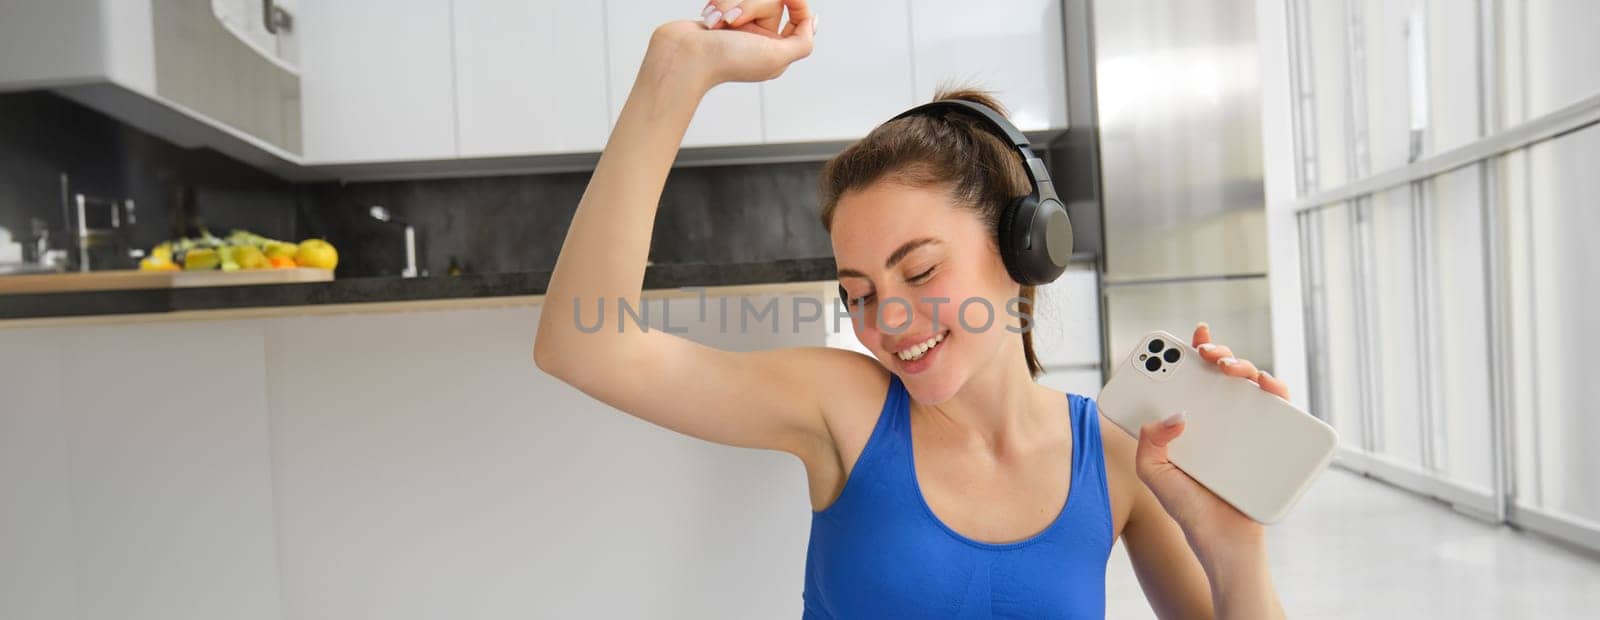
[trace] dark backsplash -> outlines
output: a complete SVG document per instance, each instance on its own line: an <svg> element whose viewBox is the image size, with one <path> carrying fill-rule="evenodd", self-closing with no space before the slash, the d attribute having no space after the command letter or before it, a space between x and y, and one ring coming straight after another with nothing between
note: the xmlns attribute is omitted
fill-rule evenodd
<svg viewBox="0 0 1600 620"><path fill-rule="evenodd" d="M362 247L361 255L350 257L352 270L371 275L396 275L404 263L402 228L374 220L367 214L372 205L382 205L417 228L420 266L432 274L444 274L453 260L467 272L494 273L549 269L553 266L570 221L590 178L588 172L456 179L305 185L299 219L302 236L325 236L337 247ZM656 221L650 257L656 263L732 263L831 256L831 244L817 217L817 178L821 163L801 163L673 169L666 184Z"/></svg>
<svg viewBox="0 0 1600 620"><path fill-rule="evenodd" d="M468 273L501 273L551 269L590 174L572 173L383 182L291 184L207 149L187 149L165 142L52 93L0 94L0 223L20 241L28 238L30 217L47 221L60 248L63 228L59 174L68 173L73 191L111 198L132 198L139 207L132 243L147 248L199 222L220 235L235 227L272 237L294 240L324 236L340 250L339 277L397 275L404 263L402 229L369 218L369 206L382 205L417 227L420 266L433 275L444 275L453 260ZM656 263L728 263L831 256L831 245L816 215L818 162L673 169L666 184L649 257ZM176 196L185 187L194 188L193 220Z"/></svg>
<svg viewBox="0 0 1600 620"><path fill-rule="evenodd" d="M453 262L468 273L510 273L551 269L589 177L588 172L379 182L291 184L208 149L184 149L51 93L0 94L0 224L21 242L29 237L31 217L50 225L55 247L65 247L59 176L68 173L73 191L115 199L132 198L139 207L132 242L145 249L203 223L219 236L236 227L289 241L324 236L340 250L339 277L398 275L405 262L401 228L372 220L368 208L381 205L417 227L419 266L432 275L445 275ZM819 162L675 168L666 182L649 256L656 264L723 264L832 256L830 240L817 218ZM1046 154L1073 218L1079 251L1099 252L1098 207L1093 198L1094 166L1084 165L1074 145L1093 143L1092 132L1079 131L1061 140ZM192 206L180 208L180 193L192 188Z"/></svg>

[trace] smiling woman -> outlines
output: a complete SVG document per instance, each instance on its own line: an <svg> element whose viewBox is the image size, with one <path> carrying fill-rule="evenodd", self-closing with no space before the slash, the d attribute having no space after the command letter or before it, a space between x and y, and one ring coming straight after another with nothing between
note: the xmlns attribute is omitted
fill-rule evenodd
<svg viewBox="0 0 1600 620"><path fill-rule="evenodd" d="M820 347L740 352L719 350L661 331L579 328L576 300L638 298L661 189L691 118L705 93L722 82L771 80L811 52L817 20L803 0L716 0L704 6L699 19L665 23L653 34L646 57L568 232L541 311L533 356L541 369L622 411L674 431L721 444L782 451L796 456L805 468L813 512L803 594L805 617L1103 617L1106 566L1110 546L1121 537L1154 609L1163 616L1265 618L1282 616L1268 571L1262 529L1171 465L1165 448L1184 428L1181 414L1141 429L1139 441L1101 422L1094 400L1041 387L1028 329L1035 284L1051 281L1064 265L1069 228L1022 137L1004 120L998 102L975 90L943 93L938 104L889 121L830 161L822 176L822 218L830 233L842 290L852 301L854 333L873 355ZM1282 396L1285 387L1214 344L1201 357ZM1211 342L1203 325L1193 335L1196 346Z"/></svg>
<svg viewBox="0 0 1600 620"><path fill-rule="evenodd" d="M841 282L852 300L864 297L867 304L874 302L871 276L853 267L838 239L899 239L886 233L899 223L945 233L916 237L892 250L879 273L895 272L924 299L949 299L935 283L935 271L953 254L970 258L956 260L958 274L963 265L995 267L994 261L973 260L978 256L997 255L1002 214L1016 197L1029 195L1032 186L1014 149L968 114L917 114L889 121L827 162L821 177L822 223L836 239L834 246ZM1012 328L1020 332L1021 354L1032 377L1043 372L1033 348L1032 331L1020 322L1031 314L1036 287L1012 283L1001 263L1001 272L985 274L1001 284L989 296L961 298L956 308L962 327L992 322L994 308L1011 305L1012 299L1021 298ZM935 101L970 101L1004 114L1004 107L984 92L968 89L936 93ZM943 237L955 231L967 231L972 239L952 238L948 245ZM989 320L968 320L983 307L989 308ZM958 209L928 209L926 205L950 203ZM998 339L1005 330L984 329ZM959 244L965 241L975 241L971 247ZM967 302L979 298L987 304ZM961 218L973 221L962 226Z"/></svg>

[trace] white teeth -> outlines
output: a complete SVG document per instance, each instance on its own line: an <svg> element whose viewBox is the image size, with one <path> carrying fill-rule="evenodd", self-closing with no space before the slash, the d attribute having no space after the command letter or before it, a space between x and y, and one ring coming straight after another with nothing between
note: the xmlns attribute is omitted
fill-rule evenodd
<svg viewBox="0 0 1600 620"><path fill-rule="evenodd" d="M900 352L896 355L904 361L913 361L920 358L930 349L937 345L944 338L944 333L942 332L925 341Z"/></svg>

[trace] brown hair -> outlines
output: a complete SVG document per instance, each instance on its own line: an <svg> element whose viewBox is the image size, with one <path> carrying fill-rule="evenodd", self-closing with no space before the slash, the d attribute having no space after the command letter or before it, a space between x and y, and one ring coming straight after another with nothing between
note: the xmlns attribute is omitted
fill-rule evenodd
<svg viewBox="0 0 1600 620"><path fill-rule="evenodd" d="M990 240L998 254L997 233L1002 211L1012 200L1030 193L1031 187L1015 148L994 134L983 122L961 113L937 112L898 119L881 125L828 161L820 174L821 221L829 232L838 201L843 194L866 187L886 178L914 187L947 186L957 203L976 212L991 232ZM983 104L1005 115L1007 111L987 92L969 88L941 89L933 100L963 100ZM1043 371L1035 353L1031 330L1022 333L1025 360L1031 376L1036 377ZM1035 295L1034 286L1021 286L1019 295L1025 300L1018 310L1032 317Z"/></svg>

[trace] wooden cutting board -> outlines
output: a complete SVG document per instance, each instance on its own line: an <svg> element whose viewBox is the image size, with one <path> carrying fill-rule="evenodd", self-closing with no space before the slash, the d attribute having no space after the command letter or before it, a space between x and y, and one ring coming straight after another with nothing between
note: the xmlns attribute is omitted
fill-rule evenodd
<svg viewBox="0 0 1600 620"><path fill-rule="evenodd" d="M229 272L218 270L194 271L153 271L121 270L0 276L0 295L15 294L188 287L246 285L332 281L334 276L331 270L308 268L245 270Z"/></svg>

